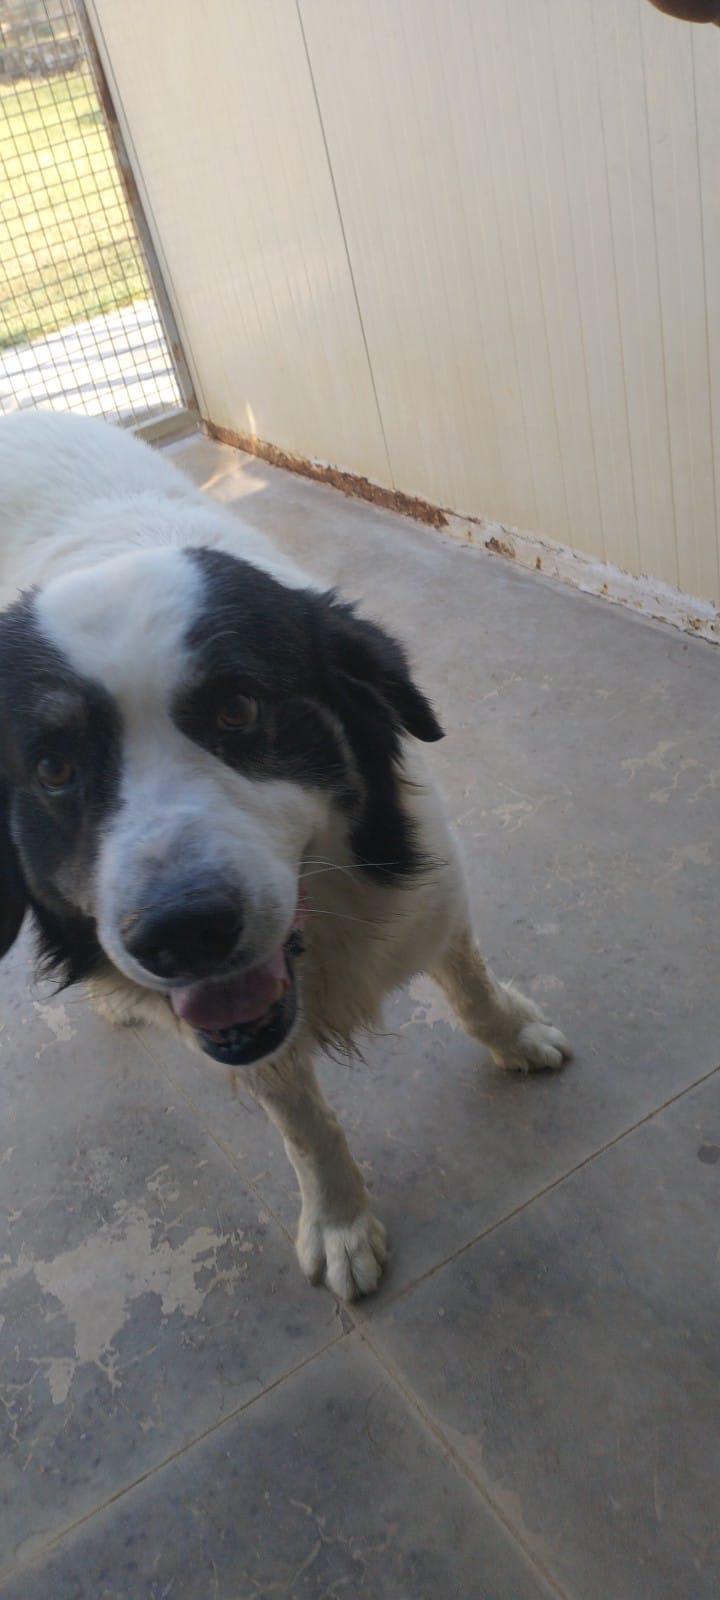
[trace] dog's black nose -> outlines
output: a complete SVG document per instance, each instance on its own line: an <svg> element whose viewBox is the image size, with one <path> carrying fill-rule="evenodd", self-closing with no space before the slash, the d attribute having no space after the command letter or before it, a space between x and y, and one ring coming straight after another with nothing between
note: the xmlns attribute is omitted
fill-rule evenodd
<svg viewBox="0 0 720 1600"><path fill-rule="evenodd" d="M242 927L242 918L238 905L223 897L206 896L163 902L128 920L124 937L125 948L153 976L170 979L184 978L191 980L214 975L231 956L238 943Z"/></svg>

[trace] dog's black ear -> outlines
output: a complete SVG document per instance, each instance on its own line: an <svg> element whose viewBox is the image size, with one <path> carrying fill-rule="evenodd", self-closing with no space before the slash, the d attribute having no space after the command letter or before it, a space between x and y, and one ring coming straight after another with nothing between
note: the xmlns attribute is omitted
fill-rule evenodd
<svg viewBox="0 0 720 1600"><path fill-rule="evenodd" d="M340 675L346 686L353 684L368 689L388 707L397 723L418 740L431 743L444 737L443 731L428 700L413 682L404 649L397 640L376 624L357 617L353 606L340 601L332 594L327 597L327 619L330 629L332 661L331 670Z"/></svg>
<svg viewBox="0 0 720 1600"><path fill-rule="evenodd" d="M9 822L9 794L6 784L0 780L0 958L7 953L19 933L28 905L28 896L22 872L15 847L11 837Z"/></svg>

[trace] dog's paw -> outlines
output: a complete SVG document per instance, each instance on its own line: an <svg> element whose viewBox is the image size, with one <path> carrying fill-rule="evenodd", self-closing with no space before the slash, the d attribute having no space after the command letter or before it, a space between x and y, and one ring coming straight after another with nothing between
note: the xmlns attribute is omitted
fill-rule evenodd
<svg viewBox="0 0 720 1600"><path fill-rule="evenodd" d="M504 992L506 1023L512 1030L509 1037L497 1039L490 1046L494 1058L499 1065L508 1070L526 1073L531 1071L560 1069L571 1056L571 1049L564 1035L544 1018L536 1005L511 983L501 985Z"/></svg>
<svg viewBox="0 0 720 1600"><path fill-rule="evenodd" d="M350 1301L373 1292L378 1286L387 1257L386 1232L383 1224L368 1210L364 1210L348 1224L337 1224L321 1214L301 1215L296 1245L298 1258L304 1274L314 1283L324 1282L341 1299Z"/></svg>
<svg viewBox="0 0 720 1600"><path fill-rule="evenodd" d="M525 1073L546 1069L559 1070L571 1056L571 1049L562 1032L550 1024L540 1020L533 1020L523 1025L509 1047L495 1055L503 1069Z"/></svg>

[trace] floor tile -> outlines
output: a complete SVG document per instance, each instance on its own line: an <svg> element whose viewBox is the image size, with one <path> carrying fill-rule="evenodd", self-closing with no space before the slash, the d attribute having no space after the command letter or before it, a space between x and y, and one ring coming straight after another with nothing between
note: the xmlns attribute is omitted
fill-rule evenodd
<svg viewBox="0 0 720 1600"><path fill-rule="evenodd" d="M461 1479L379 1370L355 1344L337 1346L253 1406L239 1422L230 1422L66 1540L45 1565L23 1574L3 1592L7 1600L164 1600L329 1600L346 1596L381 1600L540 1600L549 1593L474 1491Z"/></svg>
<svg viewBox="0 0 720 1600"><path fill-rule="evenodd" d="M3 967L0 1048L0 1569L47 1534L76 1518L315 1352L342 1331L330 1296L313 1294L300 1276L287 1239L213 1144L136 1045L132 1033L111 1030L69 995L53 1000L28 991L23 950Z"/></svg>
<svg viewBox="0 0 720 1600"><path fill-rule="evenodd" d="M716 1075L413 1290L373 1322L372 1337L478 1474L490 1495L568 1592L594 1600L716 1600L720 1587L720 1344L718 1337L718 1217L720 1205L720 1075Z"/></svg>

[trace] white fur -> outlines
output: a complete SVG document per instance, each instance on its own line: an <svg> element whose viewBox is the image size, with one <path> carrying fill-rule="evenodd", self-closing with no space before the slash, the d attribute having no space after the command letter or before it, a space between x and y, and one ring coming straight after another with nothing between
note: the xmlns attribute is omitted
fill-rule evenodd
<svg viewBox="0 0 720 1600"><path fill-rule="evenodd" d="M467 1030L486 1044L499 1064L522 1070L560 1066L570 1051L562 1037L514 987L499 985L485 966L473 938L461 855L417 745L408 740L405 752L406 799L424 853L440 864L411 888L381 887L362 874L352 860L344 828L323 797L288 783L254 783L226 767L179 734L168 714L169 697L183 676L183 635L198 598L199 572L178 550L206 545L247 559L291 587L313 583L256 532L190 485L161 455L104 423L47 413L20 413L0 423L0 603L7 604L21 589L38 585L41 626L82 674L103 683L121 706L125 733L122 804L102 843L95 889L99 937L117 971L89 985L95 1002L115 1022L145 1017L178 1028L166 998L126 953L117 930L147 860L159 863L201 836L215 864L241 873L254 959L261 960L284 939L293 918L300 859L310 908L302 970L302 1017L288 1047L243 1075L283 1135L302 1192L297 1251L304 1271L347 1299L377 1287L386 1253L384 1230L374 1215L344 1135L316 1085L311 1059L319 1040L333 1038L351 1046L358 1030L377 1020L384 995L427 970L443 985ZM192 1045L192 1030L179 1027Z"/></svg>
<svg viewBox="0 0 720 1600"><path fill-rule="evenodd" d="M222 550L248 560L290 586L306 587L313 582L258 532L194 487L169 461L127 433L98 420L51 412L17 412L2 420L0 428L0 529L0 606L4 606L21 590L46 583L57 575L100 566L113 556L141 549L204 547Z"/></svg>

